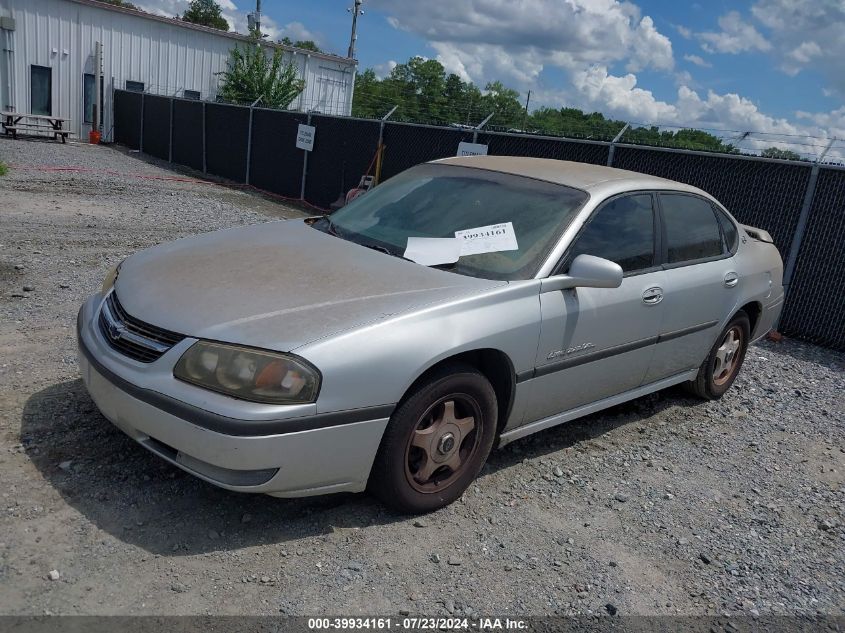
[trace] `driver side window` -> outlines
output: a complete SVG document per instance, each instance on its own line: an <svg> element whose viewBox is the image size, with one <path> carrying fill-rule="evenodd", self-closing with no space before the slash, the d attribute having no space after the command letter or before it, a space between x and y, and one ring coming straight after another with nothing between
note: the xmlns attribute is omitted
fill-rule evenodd
<svg viewBox="0 0 845 633"><path fill-rule="evenodd" d="M619 264L626 275L635 273L653 267L655 263L655 241L653 200L651 194L638 194L614 198L593 214L571 248L567 257L567 267L580 253L604 258Z"/></svg>

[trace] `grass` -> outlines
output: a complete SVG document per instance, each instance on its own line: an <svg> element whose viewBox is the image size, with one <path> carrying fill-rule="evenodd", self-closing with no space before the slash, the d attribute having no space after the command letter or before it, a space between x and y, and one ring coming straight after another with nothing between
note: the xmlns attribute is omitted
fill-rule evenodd
<svg viewBox="0 0 845 633"><path fill-rule="evenodd" d="M5 176L8 172L8 167L4 162L0 161L0 176Z"/></svg>

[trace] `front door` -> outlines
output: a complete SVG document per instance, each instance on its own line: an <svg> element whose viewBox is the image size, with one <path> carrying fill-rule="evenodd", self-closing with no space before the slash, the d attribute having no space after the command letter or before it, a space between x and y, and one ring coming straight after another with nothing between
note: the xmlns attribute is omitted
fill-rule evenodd
<svg viewBox="0 0 845 633"><path fill-rule="evenodd" d="M656 223L652 193L639 193L613 198L595 211L563 259L559 272L564 274L577 254L590 254L619 263L625 275L619 288L581 288L541 294L541 335L535 363L535 374L525 423L545 418L582 405L633 389L642 384L652 356L662 318L664 273L658 265Z"/></svg>
<svg viewBox="0 0 845 633"><path fill-rule="evenodd" d="M30 82L30 114L52 116L52 69L49 67L31 65Z"/></svg>

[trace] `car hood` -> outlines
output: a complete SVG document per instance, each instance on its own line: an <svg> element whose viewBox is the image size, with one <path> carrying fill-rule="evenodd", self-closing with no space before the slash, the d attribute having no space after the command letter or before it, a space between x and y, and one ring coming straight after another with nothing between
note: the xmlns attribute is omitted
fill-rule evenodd
<svg viewBox="0 0 845 633"><path fill-rule="evenodd" d="M128 314L145 322L186 335L277 350L288 351L308 343L391 315L470 294L507 283L469 277L429 268L318 231L299 219L219 231L164 244L133 255L123 262L114 290Z"/></svg>

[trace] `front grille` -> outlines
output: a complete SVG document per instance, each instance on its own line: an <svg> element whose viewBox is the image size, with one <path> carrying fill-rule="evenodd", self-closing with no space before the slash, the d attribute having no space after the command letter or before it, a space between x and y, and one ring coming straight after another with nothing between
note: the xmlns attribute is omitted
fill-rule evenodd
<svg viewBox="0 0 845 633"><path fill-rule="evenodd" d="M99 316L99 326L104 337L111 347L121 353L135 360L146 363L154 362L174 345L183 340L184 336L141 321L128 314L118 300L116 294L113 290L105 300Z"/></svg>

